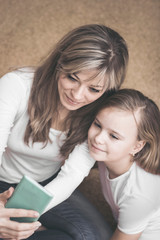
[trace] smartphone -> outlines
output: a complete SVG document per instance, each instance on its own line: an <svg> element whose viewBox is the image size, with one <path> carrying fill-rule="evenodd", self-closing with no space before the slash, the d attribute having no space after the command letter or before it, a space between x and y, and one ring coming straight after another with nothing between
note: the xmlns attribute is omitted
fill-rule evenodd
<svg viewBox="0 0 160 240"><path fill-rule="evenodd" d="M53 195L47 191L44 187L31 178L25 175L16 187L11 197L7 202L5 206L7 208L25 209L29 210L33 210L37 211L41 215L53 197ZM13 218L12 216L11 220L21 222L32 222L37 221L38 218L24 217L17 217Z"/></svg>

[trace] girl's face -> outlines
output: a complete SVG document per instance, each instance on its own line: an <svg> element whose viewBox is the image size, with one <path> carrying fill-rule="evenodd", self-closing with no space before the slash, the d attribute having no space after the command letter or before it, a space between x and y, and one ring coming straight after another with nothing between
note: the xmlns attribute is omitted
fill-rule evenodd
<svg viewBox="0 0 160 240"><path fill-rule="evenodd" d="M61 103L64 108L70 111L71 110L76 110L95 101L97 99L102 96L106 89L105 88L105 80L100 80L98 77L93 79L89 80L96 72L95 70L86 70L75 74L68 75L62 74L60 76L58 82L58 89Z"/></svg>
<svg viewBox="0 0 160 240"><path fill-rule="evenodd" d="M113 166L115 163L127 165L131 162L132 156L134 154L141 150L142 146L141 141L137 141L137 126L133 115L131 112L122 110L115 108L110 107L104 109L99 112L95 120L92 124L89 130L88 135L88 142L90 153L95 160L105 162L107 166ZM139 113L135 113L136 121L139 117Z"/></svg>

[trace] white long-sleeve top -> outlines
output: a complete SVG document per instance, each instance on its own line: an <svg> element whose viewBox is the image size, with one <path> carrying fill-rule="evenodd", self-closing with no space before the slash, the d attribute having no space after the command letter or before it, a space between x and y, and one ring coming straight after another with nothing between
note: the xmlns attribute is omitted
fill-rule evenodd
<svg viewBox="0 0 160 240"><path fill-rule="evenodd" d="M55 196L47 209L47 210L68 198L75 189L88 174L95 162L89 154L88 147L86 142L80 145L77 145L73 151L65 161L64 165L61 167L64 160L59 153L60 146L61 146L65 137L64 133L51 128L49 133L52 143L48 143L44 148L42 143L35 143L28 146L24 143L24 134L29 118L27 110L28 106L28 101L33 79L34 73L31 69L21 69L21 70L8 73L0 79L0 181L4 181L10 183L18 183L23 175L27 175L40 182L50 177L61 168L61 170L57 177L51 182L44 187Z"/></svg>

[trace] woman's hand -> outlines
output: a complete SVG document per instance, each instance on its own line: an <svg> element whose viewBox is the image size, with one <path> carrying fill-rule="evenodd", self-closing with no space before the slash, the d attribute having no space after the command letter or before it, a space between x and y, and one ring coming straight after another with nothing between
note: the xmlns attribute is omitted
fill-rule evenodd
<svg viewBox="0 0 160 240"><path fill-rule="evenodd" d="M32 235L41 225L40 222L26 223L20 223L15 221L11 221L10 218L11 217L38 217L39 215L38 213L32 210L16 209L10 209L5 208L5 204L6 204L8 198L10 198L13 193L14 189L14 188L11 187L6 191L0 194L0 238L7 239L13 239L11 240L17 239L15 240L25 239Z"/></svg>

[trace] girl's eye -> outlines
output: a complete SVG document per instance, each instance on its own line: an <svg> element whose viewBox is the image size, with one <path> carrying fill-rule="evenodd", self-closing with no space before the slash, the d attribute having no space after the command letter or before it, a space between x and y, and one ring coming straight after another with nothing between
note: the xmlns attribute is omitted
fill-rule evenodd
<svg viewBox="0 0 160 240"><path fill-rule="evenodd" d="M101 128L101 126L98 122L94 121L94 125L99 128Z"/></svg>
<svg viewBox="0 0 160 240"><path fill-rule="evenodd" d="M90 91L97 93L101 92L100 91L100 90L90 87Z"/></svg>
<svg viewBox="0 0 160 240"><path fill-rule="evenodd" d="M74 82L78 80L71 75L69 74L67 75L68 79L70 79L71 81L75 81Z"/></svg>
<svg viewBox="0 0 160 240"><path fill-rule="evenodd" d="M112 138L116 140L120 139L119 138L113 134L110 134L111 138Z"/></svg>

